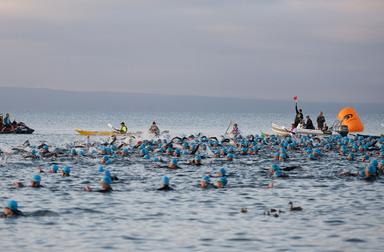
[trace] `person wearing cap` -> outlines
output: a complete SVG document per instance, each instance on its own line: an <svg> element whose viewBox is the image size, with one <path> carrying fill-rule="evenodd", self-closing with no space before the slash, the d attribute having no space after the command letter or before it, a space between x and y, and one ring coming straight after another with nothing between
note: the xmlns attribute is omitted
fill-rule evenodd
<svg viewBox="0 0 384 252"><path fill-rule="evenodd" d="M60 167L56 164L53 164L50 169L50 173L57 173L59 168Z"/></svg>
<svg viewBox="0 0 384 252"><path fill-rule="evenodd" d="M5 218L10 218L14 217L23 216L25 215L19 210L18 209L18 205L17 201L13 200L8 200L5 207L4 206L3 212L0 216L0 217Z"/></svg>
<svg viewBox="0 0 384 252"><path fill-rule="evenodd" d="M228 154L226 159L228 160L226 161L233 161L234 157L234 154L232 153L230 153Z"/></svg>
<svg viewBox="0 0 384 252"><path fill-rule="evenodd" d="M191 162L192 166L193 165L199 166L202 165L201 161L202 159L200 155L198 153L193 160Z"/></svg>
<svg viewBox="0 0 384 252"><path fill-rule="evenodd" d="M221 177L217 180L216 180L214 185L216 189L217 188L222 188L226 186L227 184L227 178L224 176Z"/></svg>
<svg viewBox="0 0 384 252"><path fill-rule="evenodd" d="M199 187L203 189L215 188L214 187L214 186L211 182L210 177L207 175L205 176L200 180Z"/></svg>
<svg viewBox="0 0 384 252"><path fill-rule="evenodd" d="M168 164L168 168L173 169L177 169L179 168L177 164L178 162L177 158L173 158Z"/></svg>
<svg viewBox="0 0 384 252"><path fill-rule="evenodd" d="M31 187L33 188L37 188L44 187L41 184L41 176L39 175L34 175L31 181Z"/></svg>
<svg viewBox="0 0 384 252"><path fill-rule="evenodd" d="M158 188L157 190L163 191L167 191L174 190L170 185L170 180L168 176L163 176L162 181L162 187Z"/></svg>
<svg viewBox="0 0 384 252"><path fill-rule="evenodd" d="M160 131L155 121L154 120L149 130L149 133L154 134L156 136L160 135Z"/></svg>
<svg viewBox="0 0 384 252"><path fill-rule="evenodd" d="M70 174L71 170L69 166L65 166L62 171L62 175L63 177L67 177L71 175Z"/></svg>
<svg viewBox="0 0 384 252"><path fill-rule="evenodd" d="M112 192L113 190L111 186L112 182L112 180L110 176L104 176L100 181L99 183L101 188L95 191L96 192L106 193L107 192ZM93 191L91 187L88 185L84 187L84 190L88 192L92 192Z"/></svg>
<svg viewBox="0 0 384 252"><path fill-rule="evenodd" d="M122 134L126 134L128 131L128 129L126 125L125 126L125 122L121 122L120 127L119 133L120 132Z"/></svg>

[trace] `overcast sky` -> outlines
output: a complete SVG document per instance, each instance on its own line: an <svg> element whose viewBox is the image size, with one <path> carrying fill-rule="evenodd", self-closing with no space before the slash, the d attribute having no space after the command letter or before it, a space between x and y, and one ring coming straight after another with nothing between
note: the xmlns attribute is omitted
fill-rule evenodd
<svg viewBox="0 0 384 252"><path fill-rule="evenodd" d="M383 102L384 86L384 0L324 0L320 1L290 0L193 0L189 1L167 0L0 0L0 86L21 87L39 87L70 90L115 91L143 93L196 95L290 100L293 95L299 95L304 101Z"/></svg>

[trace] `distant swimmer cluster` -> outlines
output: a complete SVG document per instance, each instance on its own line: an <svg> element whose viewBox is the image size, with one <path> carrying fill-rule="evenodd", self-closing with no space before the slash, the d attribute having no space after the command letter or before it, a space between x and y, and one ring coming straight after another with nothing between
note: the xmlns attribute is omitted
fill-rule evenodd
<svg viewBox="0 0 384 252"><path fill-rule="evenodd" d="M336 176L343 177L347 176L372 181L380 177L384 172L384 137L376 136L350 135L343 137L339 135L322 136L322 137L298 134L285 136L270 135L266 134L242 136L236 123L230 133L223 136L212 137L199 134L186 136L166 137L153 137L149 139L141 139L133 136L127 137L119 137L113 136L104 141L99 140L92 142L88 141L76 142L62 146L46 143L34 145L27 141L21 146L14 147L8 152L0 151L4 161L15 156L26 160L37 161L46 164L38 167L38 173L31 176L29 186L19 181L13 181L11 186L15 188L27 187L40 188L45 185L41 174L48 176L56 176L57 181L62 177L71 177L73 171L78 170L77 165L78 160L91 160L97 164L97 171L100 177L94 180L100 185L95 187L88 184L83 187L84 192L112 193L114 185L121 179L113 173L112 167L116 162L121 166L129 162L145 162L145 168L156 170L165 169L167 174L157 175L161 185L160 187L153 186L153 190L164 191L172 191L177 190L177 186L171 184L173 172L180 169L206 166L212 171L197 175L200 179L192 186L196 188L218 190L231 187L231 177L238 176L228 168L232 163L245 157L249 157L247 165L251 165L253 169L265 168L265 178L271 181L265 189L274 188L273 183L275 179L289 179L292 172L302 169L301 163L308 163L313 164L327 158L356 164L357 169L349 169L348 165L341 169ZM4 206L3 217L14 217L24 215L18 208L18 202L11 198ZM266 162L261 164L251 157L263 157ZM152 129L154 133L160 133L154 122ZM291 202L291 212L302 208L293 207ZM276 215L275 211L269 211L267 215ZM291 163L291 158L295 156L295 163ZM82 179L78 175L72 179ZM240 211L246 213L247 208Z"/></svg>

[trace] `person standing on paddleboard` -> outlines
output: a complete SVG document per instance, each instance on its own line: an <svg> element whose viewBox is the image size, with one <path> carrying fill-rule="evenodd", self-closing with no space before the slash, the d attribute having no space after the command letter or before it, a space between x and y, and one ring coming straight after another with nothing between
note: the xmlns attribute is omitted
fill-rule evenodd
<svg viewBox="0 0 384 252"><path fill-rule="evenodd" d="M296 128L303 119L304 121L304 117L303 114L302 109L298 109L297 102L298 104L298 97L296 96L294 97L295 105L296 114L294 122L294 128Z"/></svg>

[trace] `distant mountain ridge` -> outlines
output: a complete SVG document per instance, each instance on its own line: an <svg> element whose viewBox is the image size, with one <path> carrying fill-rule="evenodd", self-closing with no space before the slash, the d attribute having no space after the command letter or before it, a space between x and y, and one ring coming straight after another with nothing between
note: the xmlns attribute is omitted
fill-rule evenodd
<svg viewBox="0 0 384 252"><path fill-rule="evenodd" d="M190 96L161 95L149 94L141 94L109 92L75 91L67 91L39 88L22 88L0 87L0 112L35 112L88 111L94 111L107 112L111 111L144 112L280 112L282 113L294 111L294 105L293 101L275 101L218 97ZM340 108L347 106L353 106L360 112L364 113L371 112L377 112L384 113L384 104L362 103L328 103L306 102L299 105L303 107L305 113L316 113L320 111L337 113Z"/></svg>

